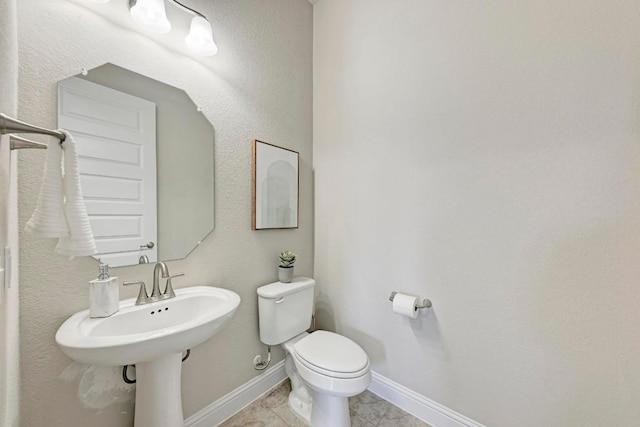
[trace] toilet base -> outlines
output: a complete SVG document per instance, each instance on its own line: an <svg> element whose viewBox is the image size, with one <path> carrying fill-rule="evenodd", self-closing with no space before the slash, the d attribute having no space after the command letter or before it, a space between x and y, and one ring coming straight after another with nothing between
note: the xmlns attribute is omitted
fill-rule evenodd
<svg viewBox="0 0 640 427"><path fill-rule="evenodd" d="M305 402L299 399L293 391L289 394L288 405L291 411L301 420L306 424L310 426L311 418L311 411L312 407L311 402Z"/></svg>
<svg viewBox="0 0 640 427"><path fill-rule="evenodd" d="M312 400L311 421L310 425L314 427L351 427L348 399L347 397L334 396L312 391Z"/></svg>
<svg viewBox="0 0 640 427"><path fill-rule="evenodd" d="M288 404L291 411L300 419L305 423L313 427L351 427L348 402L348 398L339 396L333 396L313 391L302 384L300 387L292 387L292 391L289 395Z"/></svg>
<svg viewBox="0 0 640 427"><path fill-rule="evenodd" d="M307 388L305 386L295 368L295 365L291 355L286 351L285 370L290 380L292 389L289 395L288 401L289 407L295 415L308 425L310 425L311 417L312 399Z"/></svg>

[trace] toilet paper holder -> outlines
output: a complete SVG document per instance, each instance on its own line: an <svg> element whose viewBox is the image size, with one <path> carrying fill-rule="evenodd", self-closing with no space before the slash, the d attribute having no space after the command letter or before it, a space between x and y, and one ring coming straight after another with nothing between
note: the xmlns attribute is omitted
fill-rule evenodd
<svg viewBox="0 0 640 427"><path fill-rule="evenodd" d="M429 308L432 307L432 302L428 299L423 299L421 304L416 305L416 308L419 309ZM393 291L389 297L389 299L392 303L393 302L395 295L399 292Z"/></svg>

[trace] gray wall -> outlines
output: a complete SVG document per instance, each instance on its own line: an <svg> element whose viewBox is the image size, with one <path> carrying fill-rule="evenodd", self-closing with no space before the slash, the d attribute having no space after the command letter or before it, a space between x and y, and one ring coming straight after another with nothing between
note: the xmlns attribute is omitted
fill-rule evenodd
<svg viewBox="0 0 640 427"><path fill-rule="evenodd" d="M321 0L314 8L314 164L316 188L315 269L319 292L320 324L332 326L365 346L376 372L467 416L492 427L560 426L567 427L640 425L639 325L640 277L640 5L637 0L610 1L592 0L490 2L407 0ZM393 314L387 297L394 290L431 298L434 308L413 321Z"/></svg>
<svg viewBox="0 0 640 427"><path fill-rule="evenodd" d="M50 128L56 125L56 81L109 62L187 91L215 129L215 231L184 261L169 262L171 272L185 271L187 276L175 281L176 286L212 285L235 290L243 300L235 316L217 336L195 349L183 369L183 399L186 417L256 376L252 358L265 350L258 337L256 287L277 279L277 253L288 248L300 253L295 272L300 275L312 275L312 81L312 6L305 0L273 0L258 2L245 0L193 1L189 3L212 18L219 55L202 59L170 50L138 32L125 29L130 16L122 15L122 23L114 23L86 9L83 2L44 2L37 0L19 1L20 71L19 117ZM109 380L121 385L120 379L107 372L85 373L84 382L60 380L61 373L72 363L55 345L54 336L59 325L71 314L88 307L88 281L96 276L97 262L90 258L68 259L53 253L54 241L21 234L21 282L22 418L24 427L86 425L109 427L131 426L133 418L130 396L118 389L107 393ZM300 230L251 231L251 140L255 138L300 151ZM34 209L46 153L32 152L19 156L19 204L21 229ZM113 269L120 280L151 279L152 266L136 266ZM100 395L121 397L126 401L100 410L87 407L77 397L80 391L95 390L99 392L84 399L88 405L99 405ZM134 297L135 289L121 289L121 297ZM275 363L282 358L282 352L275 348Z"/></svg>

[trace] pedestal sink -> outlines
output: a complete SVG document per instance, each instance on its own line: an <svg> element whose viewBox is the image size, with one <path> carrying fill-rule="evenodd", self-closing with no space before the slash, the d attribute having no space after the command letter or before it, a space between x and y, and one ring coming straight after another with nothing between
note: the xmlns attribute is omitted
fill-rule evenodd
<svg viewBox="0 0 640 427"><path fill-rule="evenodd" d="M112 366L136 365L136 392L135 427L180 427L184 426L181 396L181 362L182 352L204 342L217 333L234 314L240 302L240 297L235 293L225 289L204 286L176 289L176 297L136 307L134 298L122 301L120 305L120 311L109 317L96 319L89 318L89 310L84 310L73 315L63 323L56 333L56 341L63 352L71 358L81 363Z"/></svg>

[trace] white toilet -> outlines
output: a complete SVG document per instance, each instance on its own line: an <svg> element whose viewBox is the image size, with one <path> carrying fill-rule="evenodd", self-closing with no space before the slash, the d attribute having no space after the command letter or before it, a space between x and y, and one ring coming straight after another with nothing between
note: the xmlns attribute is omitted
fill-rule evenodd
<svg viewBox="0 0 640 427"><path fill-rule="evenodd" d="M285 369L291 381L292 391L289 396L289 406L296 415L312 427L350 427L348 397L356 395L366 390L371 381L370 365L368 356L361 347L346 337L328 331L317 331L310 334L306 332L310 325L312 313L315 281L309 278L297 277L290 283L275 282L258 288L260 335L261 341L268 345L282 344L286 354Z"/></svg>

